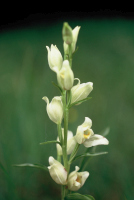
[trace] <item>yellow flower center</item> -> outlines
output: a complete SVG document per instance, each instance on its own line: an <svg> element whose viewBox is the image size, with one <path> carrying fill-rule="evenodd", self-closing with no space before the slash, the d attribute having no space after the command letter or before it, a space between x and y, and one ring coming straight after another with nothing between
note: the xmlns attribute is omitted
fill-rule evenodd
<svg viewBox="0 0 134 200"><path fill-rule="evenodd" d="M78 175L76 181L80 183L81 183L81 177L79 176Z"/></svg>
<svg viewBox="0 0 134 200"><path fill-rule="evenodd" d="M91 134L90 130L86 130L85 132L84 130L84 138L87 139L88 139Z"/></svg>

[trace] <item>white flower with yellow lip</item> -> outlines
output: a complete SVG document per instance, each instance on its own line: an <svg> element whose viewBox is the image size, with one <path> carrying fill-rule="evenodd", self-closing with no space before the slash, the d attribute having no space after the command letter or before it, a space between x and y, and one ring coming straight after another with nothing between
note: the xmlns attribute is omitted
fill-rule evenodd
<svg viewBox="0 0 134 200"><path fill-rule="evenodd" d="M49 158L49 162L50 166L48 167L50 175L54 181L58 184L62 185L66 185L67 183L67 172L63 165L52 157L51 155Z"/></svg>
<svg viewBox="0 0 134 200"><path fill-rule="evenodd" d="M73 103L81 100L87 97L93 89L93 83L91 82L84 83L80 84L80 80L78 78L78 84L72 87L71 92L72 96L71 99L71 103Z"/></svg>
<svg viewBox="0 0 134 200"><path fill-rule="evenodd" d="M104 137L100 135L96 134L94 134L93 130L91 128L92 124L92 120L90 118L86 117L85 116L85 120L83 124L79 126L78 126L75 138L77 142L77 143L82 144L82 142L85 147L90 147L100 145L108 145L109 143L109 141Z"/></svg>
<svg viewBox="0 0 134 200"><path fill-rule="evenodd" d="M67 136L67 155L71 154L77 142L76 141L74 136L73 135L72 131L69 131L68 129ZM60 145L58 144L56 144L58 154L61 155L62 155L62 149ZM62 127L62 136L64 140L64 130ZM59 137L57 139L59 142Z"/></svg>
<svg viewBox="0 0 134 200"><path fill-rule="evenodd" d="M52 44L50 48L47 46L46 46L48 53L48 60L49 66L51 69L52 70L55 72L57 72L61 69L63 60L62 56L59 50L56 45L54 45Z"/></svg>
<svg viewBox="0 0 134 200"><path fill-rule="evenodd" d="M49 118L55 123L57 124L61 124L63 117L63 106L62 101L60 96L58 96L54 97L50 103L49 104L49 99L45 96L46 97L41 98L46 101L47 105L47 107L46 107Z"/></svg>
<svg viewBox="0 0 134 200"><path fill-rule="evenodd" d="M90 118L86 117L85 116L85 120L83 124L79 126L78 126L75 138L77 142L77 143L82 144L84 142L85 142L86 139L88 139L94 134L92 129L91 128L92 124L92 120Z"/></svg>
<svg viewBox="0 0 134 200"><path fill-rule="evenodd" d="M74 75L72 70L69 64L69 61L68 60L64 60L62 66L61 70L57 72L57 78L58 82L61 87L62 88L66 90L70 90L72 88L74 81Z"/></svg>
<svg viewBox="0 0 134 200"><path fill-rule="evenodd" d="M68 183L67 186L68 184L68 189L72 191L76 191L80 189L84 184L89 175L89 172L86 171L82 172L78 172L79 168L77 165L75 168L75 171L71 172L69 175L68 179Z"/></svg>

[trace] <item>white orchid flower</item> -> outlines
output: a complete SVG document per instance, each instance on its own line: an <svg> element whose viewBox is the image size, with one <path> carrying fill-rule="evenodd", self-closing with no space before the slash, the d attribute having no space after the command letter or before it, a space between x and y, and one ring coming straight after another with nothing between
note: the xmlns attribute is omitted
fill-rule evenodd
<svg viewBox="0 0 134 200"><path fill-rule="evenodd" d="M41 98L46 101L47 104L46 109L49 117L53 122L57 124L61 124L63 117L63 106L62 101L60 96L58 96L54 97L50 103L49 104L49 99L45 96L46 97Z"/></svg>
<svg viewBox="0 0 134 200"><path fill-rule="evenodd" d="M58 184L62 185L66 185L67 183L67 172L63 165L52 157L51 155L49 158L49 162L50 166L48 167L50 175L54 181Z"/></svg>
<svg viewBox="0 0 134 200"><path fill-rule="evenodd" d="M96 134L94 134L93 130L91 128L92 124L92 120L90 118L86 117L85 116L85 120L83 124L79 126L78 126L75 138L77 142L77 143L82 144L82 142L85 147L90 147L100 145L108 145L109 143L109 141L104 137L100 135Z"/></svg>
<svg viewBox="0 0 134 200"><path fill-rule="evenodd" d="M68 179L68 183L67 186L68 184L68 189L72 191L76 191L80 189L84 184L89 175L89 172L86 171L82 172L78 172L79 168L77 165L75 168L75 171L71 172L69 175Z"/></svg>
<svg viewBox="0 0 134 200"><path fill-rule="evenodd" d="M48 62L49 66L51 69L52 70L57 73L61 68L62 66L63 59L61 54L59 50L56 45L54 45L52 44L50 48L47 46L46 46L48 53Z"/></svg>
<svg viewBox="0 0 134 200"><path fill-rule="evenodd" d="M80 80L78 78L78 84L72 87L71 92L72 96L71 101L71 103L73 103L77 101L79 101L87 97L93 89L93 83L91 82L84 83L80 84Z"/></svg>
<svg viewBox="0 0 134 200"><path fill-rule="evenodd" d="M69 61L68 60L64 60L62 66L61 70L57 72L57 79L59 84L62 88L66 90L70 90L72 88L74 81L74 75L72 70L69 64Z"/></svg>

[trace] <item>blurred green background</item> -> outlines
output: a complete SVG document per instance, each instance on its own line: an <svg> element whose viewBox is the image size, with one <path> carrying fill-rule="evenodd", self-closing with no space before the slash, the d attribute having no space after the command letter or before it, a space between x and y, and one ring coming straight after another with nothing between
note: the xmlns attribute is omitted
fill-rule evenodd
<svg viewBox="0 0 134 200"><path fill-rule="evenodd" d="M30 168L18 168L12 167L13 164L30 163L39 163L48 166L48 157L53 155L56 159L56 149L54 144L43 145L38 144L47 140L55 140L57 136L56 126L48 117L46 111L46 104L41 98L46 95L50 100L55 96L60 94L58 90L52 85L52 81L56 82L56 77L54 72L48 66L46 45L56 44L63 56L63 44L61 32L64 21L58 21L48 26L44 25L11 30L0 33L0 132L0 200L43 200L60 199L60 186L55 183L47 173L42 170ZM79 48L73 59L73 70L76 78L79 78L82 82L93 82L94 88L90 95L92 99L78 106L73 107L71 111L69 127L75 134L77 126L83 123L85 116L90 117L93 122L93 131L98 134L107 127L110 127L110 132L107 137L110 142L109 146L101 146L97 147L96 151L108 151L107 155L94 157L86 168L91 173L85 184L78 192L92 195L97 200L133 200L134 198L134 131L134 21L122 19L94 20L84 20L72 20L68 21L71 27L81 26L77 44ZM75 162L71 169L72 171L79 162Z"/></svg>

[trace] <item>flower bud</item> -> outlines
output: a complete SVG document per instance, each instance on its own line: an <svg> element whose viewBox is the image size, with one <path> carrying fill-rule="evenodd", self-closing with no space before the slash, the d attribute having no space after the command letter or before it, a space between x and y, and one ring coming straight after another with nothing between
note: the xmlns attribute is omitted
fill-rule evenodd
<svg viewBox="0 0 134 200"><path fill-rule="evenodd" d="M63 165L52 157L51 155L49 158L49 162L50 166L48 167L50 175L54 181L58 184L62 185L66 185L67 183L67 172Z"/></svg>
<svg viewBox="0 0 134 200"><path fill-rule="evenodd" d="M47 105L47 107L46 107L49 118L55 123L57 124L61 124L63 116L63 106L62 102L61 97L58 96L54 97L50 103L49 104L49 99L46 97L41 98L46 101Z"/></svg>
<svg viewBox="0 0 134 200"><path fill-rule="evenodd" d="M77 143L82 144L84 142L86 142L84 141L88 139L94 134L92 129L90 129L92 125L92 120L90 118L86 117L85 116L85 120L83 124L79 126L78 126L75 138L77 142Z"/></svg>
<svg viewBox="0 0 134 200"><path fill-rule="evenodd" d="M71 154L76 144L76 141L74 136L73 138L73 133L72 132L68 130L67 135L67 155ZM61 155L62 155L62 149L60 145L58 144L56 144L58 154ZM64 130L62 127L62 134L64 140ZM59 138L56 139L59 141Z"/></svg>
<svg viewBox="0 0 134 200"><path fill-rule="evenodd" d="M63 25L62 33L63 39L66 44L71 44L73 42L73 38L72 29L66 21Z"/></svg>
<svg viewBox="0 0 134 200"><path fill-rule="evenodd" d="M74 53L76 46L78 36L80 28L80 26L76 26L72 31L73 39L71 45L71 49L72 53ZM69 50L68 45L65 41L63 44L64 52L67 54L69 54Z"/></svg>
<svg viewBox="0 0 134 200"><path fill-rule="evenodd" d="M89 172L86 171L82 172L78 172L79 168L77 165L75 168L75 171L74 171L69 174L68 181L68 189L72 191L76 191L80 189L84 184L89 175Z"/></svg>
<svg viewBox="0 0 134 200"><path fill-rule="evenodd" d="M56 45L54 47L53 43L50 48L47 46L46 46L48 53L48 62L51 69L52 70L55 72L59 71L61 69L63 60L62 56Z"/></svg>
<svg viewBox="0 0 134 200"><path fill-rule="evenodd" d="M57 73L57 79L59 84L62 88L66 90L70 90L72 88L74 81L74 75L72 70L69 64L69 61L68 60L64 60L63 63L61 70Z"/></svg>
<svg viewBox="0 0 134 200"><path fill-rule="evenodd" d="M72 33L73 31L73 39L72 48L72 52L74 52L76 47L76 44L79 32L80 28L80 26L76 26L73 30Z"/></svg>
<svg viewBox="0 0 134 200"><path fill-rule="evenodd" d="M71 102L72 103L79 101L87 97L93 89L93 83L91 82L84 83L80 84L80 79L78 83L78 84L72 87L71 92L72 95Z"/></svg>

